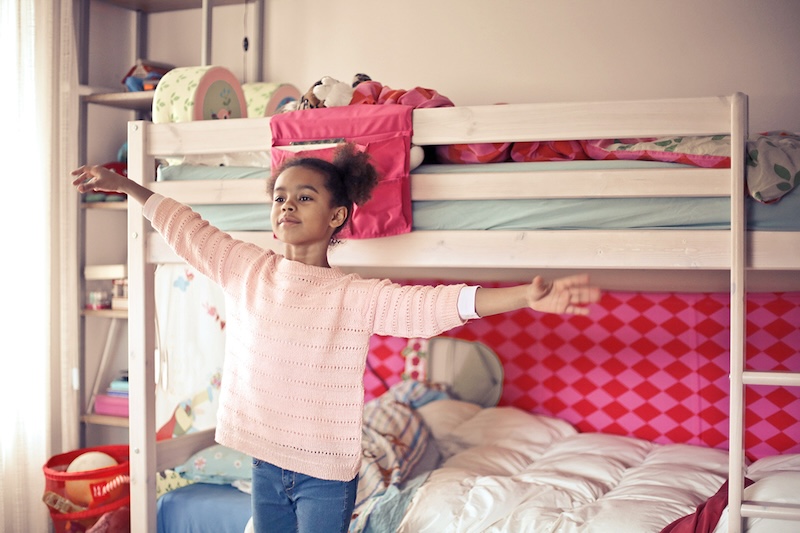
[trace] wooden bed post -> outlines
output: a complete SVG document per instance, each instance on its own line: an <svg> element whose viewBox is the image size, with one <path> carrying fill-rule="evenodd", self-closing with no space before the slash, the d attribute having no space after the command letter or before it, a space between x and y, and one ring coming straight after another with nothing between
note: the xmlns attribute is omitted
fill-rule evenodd
<svg viewBox="0 0 800 533"><path fill-rule="evenodd" d="M729 449L729 532L738 533L742 527L741 507L744 487L744 421L745 391L743 380L746 344L746 219L744 198L745 192L745 151L748 132L748 97L740 92L731 96L731 254L730 275L731 279L730 296L730 366Z"/></svg>
<svg viewBox="0 0 800 533"><path fill-rule="evenodd" d="M128 272L129 294L128 355L129 379L135 384L131 388L129 402L129 426L131 491L131 530L135 533L147 533L156 531L156 444L154 356L155 345L154 310L154 268L148 264L146 256L146 241L149 225L142 215L142 206L133 201L128 201ZM136 182L146 184L151 181L155 166L154 158L146 150L146 125L144 121L131 121L128 126L129 153L135 157L128 159L128 176Z"/></svg>

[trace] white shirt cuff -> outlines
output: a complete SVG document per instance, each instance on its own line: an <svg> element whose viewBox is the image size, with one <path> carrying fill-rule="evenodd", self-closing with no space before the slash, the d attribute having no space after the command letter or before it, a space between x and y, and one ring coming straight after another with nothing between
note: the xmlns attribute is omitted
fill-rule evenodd
<svg viewBox="0 0 800 533"><path fill-rule="evenodd" d="M476 313L475 306L476 291L481 286L465 286L460 290L457 305L459 315L464 320L482 318Z"/></svg>
<svg viewBox="0 0 800 533"><path fill-rule="evenodd" d="M163 196L157 193L154 193L148 198L143 206L143 215L148 221L152 221L156 209L161 202L164 198Z"/></svg>

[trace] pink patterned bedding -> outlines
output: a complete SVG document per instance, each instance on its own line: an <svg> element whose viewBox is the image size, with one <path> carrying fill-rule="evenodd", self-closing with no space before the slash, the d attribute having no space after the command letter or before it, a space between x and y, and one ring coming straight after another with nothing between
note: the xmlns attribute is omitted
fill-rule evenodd
<svg viewBox="0 0 800 533"><path fill-rule="evenodd" d="M646 160L675 163L708 168L730 168L730 136L718 135L702 137L690 137L537 141L533 142L477 143L442 145L434 148L436 158L440 163L461 164L493 163L506 161L527 162L578 160ZM747 187L750 195L756 200L763 203L775 202L800 183L800 134L779 131L763 133L747 142ZM354 82L352 96L347 107L359 105L401 105L413 108L454 107L454 103L447 97L430 88L416 87L409 90L391 88L367 77L367 81Z"/></svg>
<svg viewBox="0 0 800 533"><path fill-rule="evenodd" d="M586 160L644 160L676 163L706 168L730 168L730 136L721 136L658 138L574 140L503 143L490 143L437 146L436 153L438 160L443 163L482 163L507 161L528 162ZM746 178L749 194L755 199L763 203L774 203L800 183L800 135L787 132L771 132L758 135L747 142L747 174Z"/></svg>

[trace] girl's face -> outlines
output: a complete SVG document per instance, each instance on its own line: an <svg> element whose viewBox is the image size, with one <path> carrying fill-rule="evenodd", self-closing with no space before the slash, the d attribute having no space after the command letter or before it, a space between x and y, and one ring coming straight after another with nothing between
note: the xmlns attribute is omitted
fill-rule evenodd
<svg viewBox="0 0 800 533"><path fill-rule="evenodd" d="M279 240L286 244L295 246L317 244L323 243L327 247L334 230L344 222L346 207L332 207L331 195L325 184L325 176L315 170L299 166L287 168L275 181L271 214L271 222L273 231Z"/></svg>

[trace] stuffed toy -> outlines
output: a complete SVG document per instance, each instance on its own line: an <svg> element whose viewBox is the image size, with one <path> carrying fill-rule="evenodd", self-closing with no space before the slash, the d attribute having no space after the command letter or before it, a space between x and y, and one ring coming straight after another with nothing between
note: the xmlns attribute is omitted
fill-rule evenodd
<svg viewBox="0 0 800 533"><path fill-rule="evenodd" d="M361 73L357 73L349 84L335 79L329 76L325 76L313 84L311 88L302 96L298 105L297 109L310 109L322 107L333 107L349 105L355 87L359 84L365 81L372 81L368 75Z"/></svg>
<svg viewBox="0 0 800 533"><path fill-rule="evenodd" d="M311 109L323 107L334 107L350 105L356 87L361 83L373 81L367 74L357 73L349 84L335 79L326 75L316 82L312 86L300 99L296 109ZM423 162L425 154L421 146L412 145L410 149L410 169L413 170Z"/></svg>
<svg viewBox="0 0 800 533"><path fill-rule="evenodd" d="M327 76L321 79L319 84L315 84L312 90L313 94L317 99L320 105L327 107L335 107L349 105L353 92L353 88L351 84L339 81Z"/></svg>

